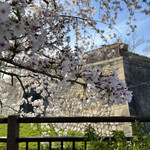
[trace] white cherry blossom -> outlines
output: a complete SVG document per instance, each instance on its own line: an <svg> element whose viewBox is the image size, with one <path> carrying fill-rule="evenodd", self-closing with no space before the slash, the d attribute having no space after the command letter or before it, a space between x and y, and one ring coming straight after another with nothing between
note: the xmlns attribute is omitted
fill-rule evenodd
<svg viewBox="0 0 150 150"><path fill-rule="evenodd" d="M9 4L4 2L0 2L0 22L3 22L8 20L8 16L10 12L10 5Z"/></svg>
<svg viewBox="0 0 150 150"><path fill-rule="evenodd" d="M24 22L23 24L23 21L19 21L21 22L15 23L13 24L11 29L13 30L15 36L20 37L18 36L24 35L25 31L24 27L25 28Z"/></svg>
<svg viewBox="0 0 150 150"><path fill-rule="evenodd" d="M0 52L6 49L7 47L8 49L8 44L6 42L4 38L0 37Z"/></svg>
<svg viewBox="0 0 150 150"><path fill-rule="evenodd" d="M99 1L95 0L94 1L88 0L89 1L82 0L78 1L72 0L45 1L43 0L39 1L35 0L30 1L22 0L10 0L6 1L0 1L0 60L1 64L0 68L0 72L17 78L26 96L17 104L15 104L17 112L19 112L21 116L37 116L41 114L44 115L44 111L46 110L53 113L61 110L59 109L60 103L55 102L55 106L53 100L55 89L58 86L62 87L65 83L79 84L86 89L85 97L78 97L82 104L90 104L90 102L94 102L94 99L107 99L107 102L113 104L124 104L131 101L132 96L132 92L128 91L126 84L121 81L115 72L105 75L103 74L102 69L98 68L94 69L89 67L84 61L82 57L81 57L86 49L92 47L96 47L92 37L93 33L98 34L105 43L107 40L105 33L106 32L99 23L103 23L105 26L112 34L108 34L110 39L115 38L119 40L119 36L113 26L116 22L120 11L123 11L123 5L124 6L129 15L127 25L129 28L127 35L135 31L136 27L134 23L135 19L135 13L138 11L148 15L150 13L148 3L145 1L131 1L101 0L99 7ZM33 110L27 113L25 113L23 109L18 110L22 104L31 105ZM32 101L30 93L34 90L40 97L34 101ZM44 106L46 100L52 105L46 108ZM95 21L94 18L96 17L98 8L100 16ZM94 91L97 94L93 95Z"/></svg>

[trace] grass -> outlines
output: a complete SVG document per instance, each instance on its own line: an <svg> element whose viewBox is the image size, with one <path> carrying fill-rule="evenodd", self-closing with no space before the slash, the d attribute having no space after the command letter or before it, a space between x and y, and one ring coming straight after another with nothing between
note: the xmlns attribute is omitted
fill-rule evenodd
<svg viewBox="0 0 150 150"><path fill-rule="evenodd" d="M35 136L33 137L37 136L40 137L41 135L42 130L44 131L42 128L41 130L41 126L42 125L38 124L33 125L36 126L36 130L31 127L31 124L27 124L24 123L20 124L20 129L19 136L22 137L30 137ZM7 124L0 124L0 137L7 137ZM78 133L70 130L69 129L66 136L83 136L83 134L82 133ZM37 143L35 142L30 142L29 145L30 150L36 150L37 148ZM58 134L56 133L54 128L53 127L49 130L51 131L49 135L52 136L58 136ZM24 150L26 146L26 143L19 143L19 148L20 150ZM78 146L78 149L82 149L83 147L83 142L77 142L76 145L77 148ZM6 143L0 143L0 150L6 150ZM72 146L72 143L70 142L65 142L65 147L68 147L70 150ZM60 148L60 142L56 142L52 144L56 146L54 147ZM0 116L1 119L3 117L1 116ZM47 146L46 144L45 146ZM44 147L43 149L45 149Z"/></svg>
<svg viewBox="0 0 150 150"><path fill-rule="evenodd" d="M28 137L35 136L39 136L41 135L39 130L34 130L31 126L31 124L20 124L20 131L19 136L22 137ZM0 137L7 137L7 124L0 124ZM31 147L31 149L36 149L37 147L37 143L35 142L31 142L33 143L29 143L29 147ZM0 143L0 150L2 150L6 149L6 143ZM19 143L19 146L20 150L23 150L25 147L25 143ZM1 118L2 118L1 114L0 117Z"/></svg>
<svg viewBox="0 0 150 150"><path fill-rule="evenodd" d="M30 124L20 124L20 137L27 137L36 136L40 136L40 132L38 130L34 130L33 127L32 129ZM0 137L7 137L7 124L0 124ZM29 147L33 148L31 149L36 149L37 145L37 143L35 142L31 142L33 143L29 143ZM22 148L20 149L25 148L25 143L21 143L20 142L19 147L20 147ZM4 143L0 143L0 147L6 147L6 144Z"/></svg>

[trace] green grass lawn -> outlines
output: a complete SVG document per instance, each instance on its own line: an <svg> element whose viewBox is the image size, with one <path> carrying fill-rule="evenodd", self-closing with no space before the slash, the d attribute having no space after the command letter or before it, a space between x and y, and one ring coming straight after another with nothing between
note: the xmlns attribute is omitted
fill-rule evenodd
<svg viewBox="0 0 150 150"><path fill-rule="evenodd" d="M22 137L27 137L36 136L40 136L41 134L39 130L34 130L31 126L31 124L20 124L20 129L19 136ZM0 137L7 137L7 124L0 124ZM37 143L35 142L31 142L33 143L29 143L29 147L32 149L36 149L37 147ZM0 143L0 150L6 149L6 145L5 143ZM26 148L25 147L25 143L20 143L19 145L20 149ZM0 116L1 119L3 117L1 116ZM5 148L3 148L4 146Z"/></svg>
<svg viewBox="0 0 150 150"><path fill-rule="evenodd" d="M30 124L20 124L20 135L19 133L20 137L25 137L36 136L40 136L40 131L32 129ZM0 124L0 137L7 137L7 124ZM37 147L37 143L33 142L35 143L29 143L29 147L31 147L33 149ZM20 142L19 147L23 148L25 147L25 143L21 143ZM7 145L4 143L0 143L0 147L4 147Z"/></svg>
<svg viewBox="0 0 150 150"><path fill-rule="evenodd" d="M37 136L40 137L41 135L41 131L42 131L41 126L42 125L38 124L33 125L37 128L36 130L31 127L31 124L27 124L24 123L20 124L20 129L19 136L22 137L30 137L35 136L33 137ZM7 124L0 124L0 137L7 137ZM83 134L68 130L66 137L67 136L83 136ZM29 145L30 150L36 150L37 148L37 143L35 142L30 142ZM50 132L49 135L52 136L58 136L58 135L55 131L53 127L50 130L49 128ZM27 143L19 143L19 149L21 150L25 150L23 149L27 146L24 145ZM0 143L0 150L6 150L6 144L4 143ZM80 148L83 147L83 143L81 142L77 142L76 147ZM72 143L70 142L65 142L65 145L68 147L72 147ZM55 145L59 148L60 146L60 142L56 142Z"/></svg>
<svg viewBox="0 0 150 150"><path fill-rule="evenodd" d="M130 140L132 141L127 141L127 140L123 132L124 131L115 131L113 132L113 136L115 140L111 140L103 141L103 139L102 138L99 142L99 134L97 134L95 130L89 125L86 130L86 134L85 135L89 137L91 140L87 144L87 149L90 150L98 150L102 149L109 150L135 150L149 150L150 148L150 134L146 133L143 133L142 129L143 129L142 125L141 125L137 122L136 121L133 127L133 134L134 138ZM19 136L22 137L32 137L30 136L37 137L35 136L40 137L42 132L44 132L48 133L48 136L85 136L81 133L76 132L69 130L68 129L66 134L64 129L59 129L59 135L57 131L56 133L55 127L51 125L53 124L48 124L46 129L44 130L41 126L41 124L36 124L32 127L31 128L31 124L27 124L23 123L25 124L20 124L20 131ZM0 124L0 137L7 137L7 124ZM84 149L84 142L76 142L76 150L80 150ZM29 145L29 150L37 150L37 143L35 142L30 142ZM53 150L59 150L60 148L60 142L52 142L52 146ZM70 142L64 142L65 150L71 150L72 148L72 143ZM19 143L19 150L25 150L26 145L25 144L27 143ZM6 150L6 143L0 143L0 150ZM46 147L50 146L42 143L41 146L41 150L48 150Z"/></svg>

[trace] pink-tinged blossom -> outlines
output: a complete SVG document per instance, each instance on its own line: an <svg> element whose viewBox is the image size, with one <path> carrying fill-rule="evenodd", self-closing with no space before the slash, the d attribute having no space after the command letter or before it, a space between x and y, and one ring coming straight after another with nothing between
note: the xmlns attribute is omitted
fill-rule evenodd
<svg viewBox="0 0 150 150"><path fill-rule="evenodd" d="M0 37L5 37L7 39L11 39L11 34L9 29L10 27L11 26L6 23L2 25L0 25Z"/></svg>
<svg viewBox="0 0 150 150"><path fill-rule="evenodd" d="M0 28L0 36L1 38L5 36L5 33L7 29L6 29L4 25L1 25Z"/></svg>
<svg viewBox="0 0 150 150"><path fill-rule="evenodd" d="M97 9L90 5L90 1L81 0L79 1L73 0L72 3L68 0L62 1L60 0L56 1L56 8L54 8L55 3L50 1L48 7L44 0L41 0L38 4L36 0L30 4L23 0L1 0L0 5L0 55L3 56L4 63L3 64L3 69L17 74L18 76L23 75L24 79L24 83L28 88L25 90L29 92L34 88L37 93L44 97L48 97L47 99L51 102L54 97L54 90L56 85L61 86L67 82L71 81L75 83L79 84L82 79L81 85L83 85L87 92L85 97L78 98L84 103L88 104L95 99L102 100L107 99L116 104L124 104L131 101L132 93L128 89L125 83L121 82L114 70L110 75L103 75L100 68L93 69L84 63L81 56L86 48L90 46L91 48L94 46L92 36L86 31L93 30L90 34L94 32L106 42L106 39L103 28L96 22L93 19ZM130 16L127 24L131 30L131 32L134 31L136 26L132 26L132 20L135 21L133 9L141 8L137 5L142 5L137 1L128 1L119 3L108 0L102 0L102 7L99 8L101 15L98 21L111 26L107 27L112 30L111 24L115 25L118 14L122 9L123 3L126 7ZM42 99L33 103L34 109L37 113L28 113L26 116L35 116L42 112L43 106ZM48 110L54 113L54 111L59 110L58 107L51 106L53 107ZM116 32L108 37L118 38ZM11 66L8 70L7 62L12 62ZM47 90L50 94L46 93L46 90L42 91L45 87L47 84ZM149 12L146 8L142 10L147 14ZM25 116L24 111L20 110L22 116ZM24 71L20 73L20 69L21 67ZM114 11L114 17L110 14ZM28 101L23 99L23 103ZM70 4L72 5L72 9L70 9ZM66 15L72 17L63 17ZM104 50L108 50L107 46ZM98 1L98 0L95 1L95 5ZM131 12L131 5L133 10ZM95 97L93 96L96 91ZM82 21L81 17L84 17ZM31 83L35 83L32 86ZM29 99L31 105L31 99Z"/></svg>
<svg viewBox="0 0 150 150"><path fill-rule="evenodd" d="M25 26L23 22L24 21L19 21L21 22L15 23L13 24L11 29L13 30L15 36L20 37L18 36L24 35L25 31Z"/></svg>
<svg viewBox="0 0 150 150"><path fill-rule="evenodd" d="M8 20L8 16L10 12L10 5L8 3L0 2L0 23L2 21L3 22L7 20Z"/></svg>
<svg viewBox="0 0 150 150"><path fill-rule="evenodd" d="M1 38L0 36L0 52L4 50L8 47L8 45L4 39L5 38Z"/></svg>
<svg viewBox="0 0 150 150"><path fill-rule="evenodd" d="M132 95L132 91L127 91L123 93L123 96L126 101L131 102L133 94Z"/></svg>

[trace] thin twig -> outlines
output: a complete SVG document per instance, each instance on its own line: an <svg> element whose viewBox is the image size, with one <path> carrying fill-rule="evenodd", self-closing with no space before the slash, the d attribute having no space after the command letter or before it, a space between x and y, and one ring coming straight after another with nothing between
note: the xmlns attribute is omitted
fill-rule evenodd
<svg viewBox="0 0 150 150"><path fill-rule="evenodd" d="M0 70L0 72L8 75L12 77L12 86L13 84L13 77L15 76L18 80L19 81L22 88L24 92L24 94L26 94L25 89L21 80L17 74L11 73L4 71Z"/></svg>

